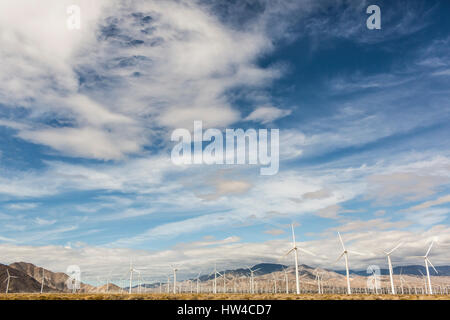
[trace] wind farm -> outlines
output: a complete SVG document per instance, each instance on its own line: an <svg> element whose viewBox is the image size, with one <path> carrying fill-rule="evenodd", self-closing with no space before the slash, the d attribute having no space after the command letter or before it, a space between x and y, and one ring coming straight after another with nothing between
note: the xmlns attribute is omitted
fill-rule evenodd
<svg viewBox="0 0 450 320"><path fill-rule="evenodd" d="M312 257L328 260L319 253L314 253L306 249L296 240L294 224L291 224L292 242L288 251L280 259L286 259L293 253L292 263L283 264L275 263L264 263L232 269L218 269L216 260L210 274L200 271L188 270L181 264L167 266L168 274L164 276L157 275L154 268L137 265L130 261L128 272L120 274L111 271L102 279L97 276L94 284L89 278L81 279L75 290L73 286L73 278L63 273L57 273L29 263L14 263L8 266L0 264L0 288L4 293L0 295L0 299L48 299L52 300L65 299L91 299L122 300L137 299L141 300L176 299L186 300L195 299L217 300L226 299L240 299L323 300L332 299L339 300L350 299L354 300L381 299L385 300L438 299L450 300L450 267L442 266L434 267L430 260L431 250L434 244L434 239L429 245L424 256L414 257L423 259L423 266L394 266L390 256L405 244L399 243L388 251L383 251L387 259L387 269L381 269L371 264L365 274L351 269L351 254L367 255L348 249L340 232L337 233L337 241L342 250L337 260L328 261L330 268L308 266L300 261L298 252L305 253ZM335 265L343 259L344 270L337 270Z"/></svg>

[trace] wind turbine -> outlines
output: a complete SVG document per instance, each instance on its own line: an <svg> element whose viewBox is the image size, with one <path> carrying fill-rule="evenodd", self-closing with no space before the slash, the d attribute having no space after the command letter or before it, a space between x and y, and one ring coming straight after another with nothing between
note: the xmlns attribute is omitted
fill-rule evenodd
<svg viewBox="0 0 450 320"><path fill-rule="evenodd" d="M40 268L42 269L42 278L41 285L40 294L44 293L43 292L44 282L45 277L44 274L44 268Z"/></svg>
<svg viewBox="0 0 450 320"><path fill-rule="evenodd" d="M346 274L347 284L347 293L350 294L351 294L350 278L349 272L348 259L348 252L349 252L360 255L362 254L357 252L346 250L344 243L341 236L339 232L338 233L339 239L341 243L343 250L343 251L340 256L339 256L335 262L335 263L338 261L344 256L345 260Z"/></svg>
<svg viewBox="0 0 450 320"><path fill-rule="evenodd" d="M4 293L8 294L10 281L11 278L20 278L16 276L11 276L9 272L9 269L5 270L7 271L7 280L6 278L4 282L7 281L6 290L6 292Z"/></svg>
<svg viewBox="0 0 450 320"><path fill-rule="evenodd" d="M250 275L250 293L253 294L254 294L254 273L259 270L261 269L252 270L251 268L247 266L247 269L249 269L251 274Z"/></svg>
<svg viewBox="0 0 450 320"><path fill-rule="evenodd" d="M394 285L393 274L393 270L392 266L391 259L390 255L403 244L401 243L400 243L388 252L385 252L386 256L387 255L389 271L390 276L391 290L391 294L396 294L396 291Z"/></svg>
<svg viewBox="0 0 450 320"><path fill-rule="evenodd" d="M433 294L432 289L430 276L428 264L429 263L437 274L438 272L435 268L431 262L428 258L428 256L432 247L434 243L434 241L433 240L424 257L423 256L424 260L426 269L428 283L429 289L429 294Z"/></svg>
<svg viewBox="0 0 450 320"><path fill-rule="evenodd" d="M402 267L400 270L399 279L400 277L401 291L402 296L404 293L404 289L403 284L404 280L402 276Z"/></svg>
<svg viewBox="0 0 450 320"><path fill-rule="evenodd" d="M170 275L168 275L167 278L167 293L170 293Z"/></svg>
<svg viewBox="0 0 450 320"><path fill-rule="evenodd" d="M226 274L225 270L223 274L219 273L221 272L216 271L216 275L217 274L222 277L224 282L223 285L223 293L227 292L226 291ZM216 287L217 286L216 282L216 278L215 277L215 282L214 286Z"/></svg>
<svg viewBox="0 0 450 320"><path fill-rule="evenodd" d="M129 273L130 271L129 286L129 294L133 293L132 292L132 284L133 272L135 272L139 274L139 278L140 276L140 271L139 271L134 268L133 269L132 261L130 261L130 268Z"/></svg>
<svg viewBox="0 0 450 320"><path fill-rule="evenodd" d="M109 288L110 280L112 274L112 270L110 270L109 275L108 273L106 288L106 292L109 292Z"/></svg>
<svg viewBox="0 0 450 320"><path fill-rule="evenodd" d="M223 273L224 271L223 275L224 285L223 283L224 288L224 292L225 294L227 290L226 285L226 272L224 269Z"/></svg>
<svg viewBox="0 0 450 320"><path fill-rule="evenodd" d="M274 292L276 295L277 291L277 283L278 279L273 272L272 275L274 283Z"/></svg>
<svg viewBox="0 0 450 320"><path fill-rule="evenodd" d="M314 271L316 275L315 281L316 279L317 283L318 289L318 294L323 294L322 281L322 279L323 277L318 268L317 267Z"/></svg>
<svg viewBox="0 0 450 320"><path fill-rule="evenodd" d="M173 293L176 294L176 272L179 270L173 266L171 266L173 271L173 279L174 277L173 284Z"/></svg>
<svg viewBox="0 0 450 320"><path fill-rule="evenodd" d="M213 293L216 294L217 292L217 272L218 274L216 264L215 262L214 272L213 270L214 275L213 288Z"/></svg>
<svg viewBox="0 0 450 320"><path fill-rule="evenodd" d="M199 292L199 280L201 272L202 271L200 271L197 276L196 281L196 291L198 295Z"/></svg>
<svg viewBox="0 0 450 320"><path fill-rule="evenodd" d="M130 261L130 266L129 273L130 271L129 286L129 294L133 293L132 292L132 282L133 272L132 261Z"/></svg>
<svg viewBox="0 0 450 320"><path fill-rule="evenodd" d="M286 255L290 254L293 250L294 252L295 264L296 284L296 293L299 294L300 294L300 284L299 279L298 260L298 250L302 251L313 256L315 256L315 254L304 249L299 247L297 247L295 238L294 227L292 223L291 225L293 241L293 247L288 251Z"/></svg>
<svg viewBox="0 0 450 320"><path fill-rule="evenodd" d="M428 294L427 281L427 280L425 276L420 269L418 270L419 272L422 276L422 277L424 284L424 289L422 290L425 290L425 293Z"/></svg>
<svg viewBox="0 0 450 320"><path fill-rule="evenodd" d="M287 268L283 268L283 269L285 276L285 280L286 294L290 293L289 292L288 276L286 269Z"/></svg>
<svg viewBox="0 0 450 320"><path fill-rule="evenodd" d="M138 270L134 269L135 272L138 273L138 293L141 293L141 272Z"/></svg>

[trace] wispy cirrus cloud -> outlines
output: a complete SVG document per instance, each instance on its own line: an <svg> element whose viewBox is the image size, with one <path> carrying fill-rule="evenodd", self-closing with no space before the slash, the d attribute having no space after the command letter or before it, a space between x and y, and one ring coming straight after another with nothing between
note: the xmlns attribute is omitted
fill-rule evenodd
<svg viewBox="0 0 450 320"><path fill-rule="evenodd" d="M406 210L416 211L429 208L435 206L437 206L448 203L450 202L450 195L445 195L447 196L440 197L434 200L427 201L412 207Z"/></svg>

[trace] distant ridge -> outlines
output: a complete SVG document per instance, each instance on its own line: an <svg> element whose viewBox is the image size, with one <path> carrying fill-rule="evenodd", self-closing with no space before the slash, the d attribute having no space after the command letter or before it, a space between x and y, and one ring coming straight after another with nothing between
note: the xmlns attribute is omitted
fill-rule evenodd
<svg viewBox="0 0 450 320"><path fill-rule="evenodd" d="M281 264L265 263L261 263L255 265L250 268L253 270L255 270L254 275L263 275L268 274L273 272L284 271L282 270L289 267ZM223 275L224 272L229 275L238 276L250 276L250 270L246 268L237 268L239 269L220 270L216 270ZM209 280L214 279L214 274L207 275L202 275L200 278L201 281L205 281Z"/></svg>

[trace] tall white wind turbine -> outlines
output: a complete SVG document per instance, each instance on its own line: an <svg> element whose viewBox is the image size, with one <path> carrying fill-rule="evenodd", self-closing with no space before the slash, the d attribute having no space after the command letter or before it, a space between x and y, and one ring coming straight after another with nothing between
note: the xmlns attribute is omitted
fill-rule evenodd
<svg viewBox="0 0 450 320"><path fill-rule="evenodd" d="M343 251L340 256L339 256L335 262L339 261L344 255L346 271L347 289L347 293L350 294L351 294L350 278L349 272L348 257L348 253L350 252L355 254L362 255L362 254L357 252L348 250L346 249L343 241L341 236L339 232L338 233L339 239L343 249Z"/></svg>
<svg viewBox="0 0 450 320"><path fill-rule="evenodd" d="M285 277L285 284L286 294L290 293L289 292L289 284L288 275L286 269L287 268L283 268L284 273Z"/></svg>
<svg viewBox="0 0 450 320"><path fill-rule="evenodd" d="M173 293L176 294L176 273L178 270L178 269L172 266L173 274Z"/></svg>
<svg viewBox="0 0 450 320"><path fill-rule="evenodd" d="M294 227L292 223L291 225L293 241L293 247L288 251L286 255L291 254L289 253L294 252L295 267L296 281L296 293L300 295L300 284L299 279L298 260L298 252L299 250L308 254L315 256L316 255L311 252L309 252L309 251L299 247L297 247L295 237Z"/></svg>
<svg viewBox="0 0 450 320"><path fill-rule="evenodd" d="M6 292L4 293L8 294L10 281L11 278L19 278L16 276L11 276L8 269L6 270L7 272L7 280L6 278L4 282L7 281L6 290Z"/></svg>
<svg viewBox="0 0 450 320"><path fill-rule="evenodd" d="M200 271L197 276L196 281L196 293L198 294L200 290L198 289L200 289L199 284L200 279L201 271Z"/></svg>
<svg viewBox="0 0 450 320"><path fill-rule="evenodd" d="M277 283L278 279L273 272L272 275L274 283L274 293L276 294L278 290L277 289Z"/></svg>
<svg viewBox="0 0 450 320"><path fill-rule="evenodd" d="M41 285L40 294L44 293L43 292L44 282L45 277L44 272L44 268L40 268L42 269L42 278Z"/></svg>
<svg viewBox="0 0 450 320"><path fill-rule="evenodd" d="M389 271L390 276L391 290L391 294L396 294L393 277L393 270L392 266L391 259L390 255L403 244L401 243L400 243L388 252L385 252L386 256L387 255Z"/></svg>
<svg viewBox="0 0 450 320"><path fill-rule="evenodd" d="M434 241L432 241L424 257L423 257L424 259L426 271L428 284L428 290L429 294L433 294L432 289L430 276L428 263L429 263L437 274L438 272L435 268L431 262L428 258L428 256L434 243Z"/></svg>
<svg viewBox="0 0 450 320"><path fill-rule="evenodd" d="M250 270L250 293L253 294L255 293L255 289L254 274L256 272L261 269L252 270L250 267L247 266L247 269Z"/></svg>
<svg viewBox="0 0 450 320"><path fill-rule="evenodd" d="M130 261L130 267L129 271L130 275L129 280L129 294L133 293L132 292L132 282L133 272L132 261Z"/></svg>
<svg viewBox="0 0 450 320"><path fill-rule="evenodd" d="M214 276L213 289L213 293L216 294L217 292L217 273L218 275L216 264L215 262L214 272Z"/></svg>
<svg viewBox="0 0 450 320"><path fill-rule="evenodd" d="M140 276L140 271L135 269L134 267L133 269L133 265L131 260L130 262L130 267L129 271L130 275L129 282L129 294L133 293L132 292L132 286L133 272L135 272L139 274L139 278Z"/></svg>

